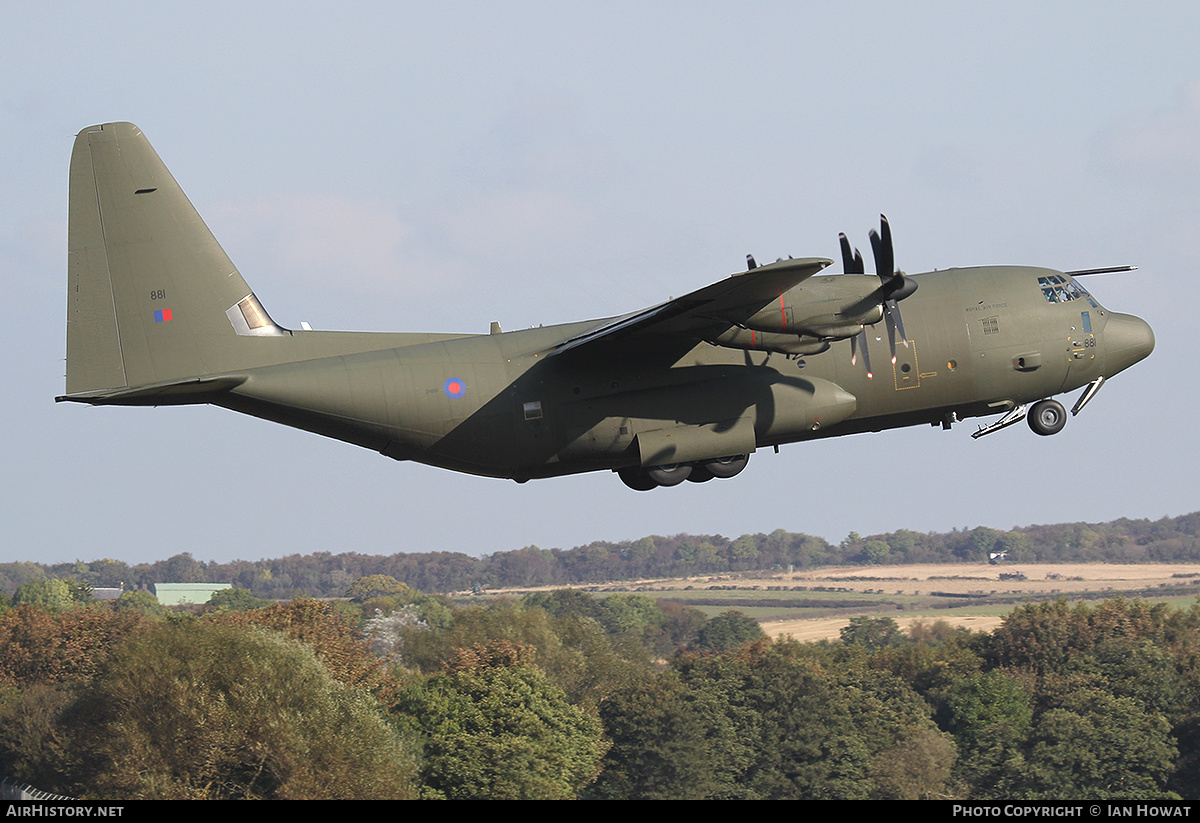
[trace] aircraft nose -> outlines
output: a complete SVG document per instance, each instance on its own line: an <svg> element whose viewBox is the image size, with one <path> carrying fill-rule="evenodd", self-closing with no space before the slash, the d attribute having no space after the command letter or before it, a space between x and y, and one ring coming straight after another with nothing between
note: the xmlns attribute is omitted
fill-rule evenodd
<svg viewBox="0 0 1200 823"><path fill-rule="evenodd" d="M1155 344L1154 334L1150 326L1141 318L1128 314L1110 313L1103 331L1107 361L1106 376L1110 377L1142 360L1152 352Z"/></svg>

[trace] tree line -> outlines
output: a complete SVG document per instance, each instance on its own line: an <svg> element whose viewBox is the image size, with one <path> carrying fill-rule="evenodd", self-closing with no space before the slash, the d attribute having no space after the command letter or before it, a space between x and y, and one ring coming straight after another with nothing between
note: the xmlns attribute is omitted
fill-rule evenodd
<svg viewBox="0 0 1200 823"><path fill-rule="evenodd" d="M203 609L166 610L143 592L128 592L114 603L88 603L81 595L50 605L23 596L0 616L0 770L48 792L94 799L179 798L745 798L1148 799L1200 797L1200 604L1182 609L1125 598L1072 606L1064 600L1020 606L991 634L920 622L906 634L889 618L855 617L836 643L767 639L754 621L735 611L710 617L695 609L637 594L594 595L568 588L462 605L381 574L353 580L338 603L308 599L264 606L248 592L226 593Z"/></svg>
<svg viewBox="0 0 1200 823"><path fill-rule="evenodd" d="M531 547L479 556L433 550L374 555L355 552L321 552L270 559L224 563L199 561L186 552L155 563L133 565L114 559L47 565L30 562L0 563L0 594L12 595L23 583L45 578L70 578L83 586L140 589L164 582L228 582L261 598L338 597L358 577L385 574L421 591L444 592L494 588L546 586L762 570L801 569L832 565L985 562L991 552L1003 552L1013 562L1200 562L1200 512L1156 521L1123 519L1101 524L1073 523L1015 528L1004 531L983 526L944 533L920 533L904 530L864 537L852 532L836 546L820 537L780 530L731 538L718 535L647 536L633 541L596 542L566 550Z"/></svg>

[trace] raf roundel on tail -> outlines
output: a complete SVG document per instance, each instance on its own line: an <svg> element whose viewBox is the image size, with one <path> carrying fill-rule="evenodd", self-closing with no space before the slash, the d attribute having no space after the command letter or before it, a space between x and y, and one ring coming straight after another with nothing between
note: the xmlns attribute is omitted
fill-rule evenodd
<svg viewBox="0 0 1200 823"><path fill-rule="evenodd" d="M1078 278L1109 269L1068 272L1024 266L990 266L908 274L896 268L888 220L870 234L874 274L843 234L840 239L843 274L828 273L829 258L790 258L760 266L747 254L747 269L675 299L622 316L503 333L495 323L489 334L370 333L293 330L278 325L233 265L140 130L127 122L86 127L76 138L70 169L66 391L58 399L98 405L212 404L375 450L387 456L474 474L525 480L598 470L614 471L633 490L734 477L758 448L926 423L945 428L966 417L998 416L973 434L976 438L1025 419L1038 435L1060 432L1068 415L1054 396L1082 388L1071 412L1077 415L1105 381L1151 354L1155 342L1150 326L1135 316L1108 311Z"/></svg>

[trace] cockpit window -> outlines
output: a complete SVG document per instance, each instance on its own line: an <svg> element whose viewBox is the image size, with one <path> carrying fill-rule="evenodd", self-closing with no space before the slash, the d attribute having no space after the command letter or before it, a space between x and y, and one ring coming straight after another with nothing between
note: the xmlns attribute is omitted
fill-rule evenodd
<svg viewBox="0 0 1200 823"><path fill-rule="evenodd" d="M1064 275L1054 274L1038 277L1038 283L1047 302L1052 303L1063 303L1081 299L1086 299L1095 306L1087 291L1080 286L1076 281Z"/></svg>

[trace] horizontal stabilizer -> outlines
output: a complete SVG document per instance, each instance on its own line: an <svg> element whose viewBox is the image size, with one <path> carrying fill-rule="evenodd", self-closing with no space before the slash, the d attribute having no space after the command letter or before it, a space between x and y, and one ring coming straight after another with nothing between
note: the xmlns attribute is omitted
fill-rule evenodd
<svg viewBox="0 0 1200 823"><path fill-rule="evenodd" d="M70 401L98 405L165 405L199 403L208 402L211 397L230 391L248 380L246 375L232 375L201 378L189 378L133 388L98 390L55 397L56 402Z"/></svg>

